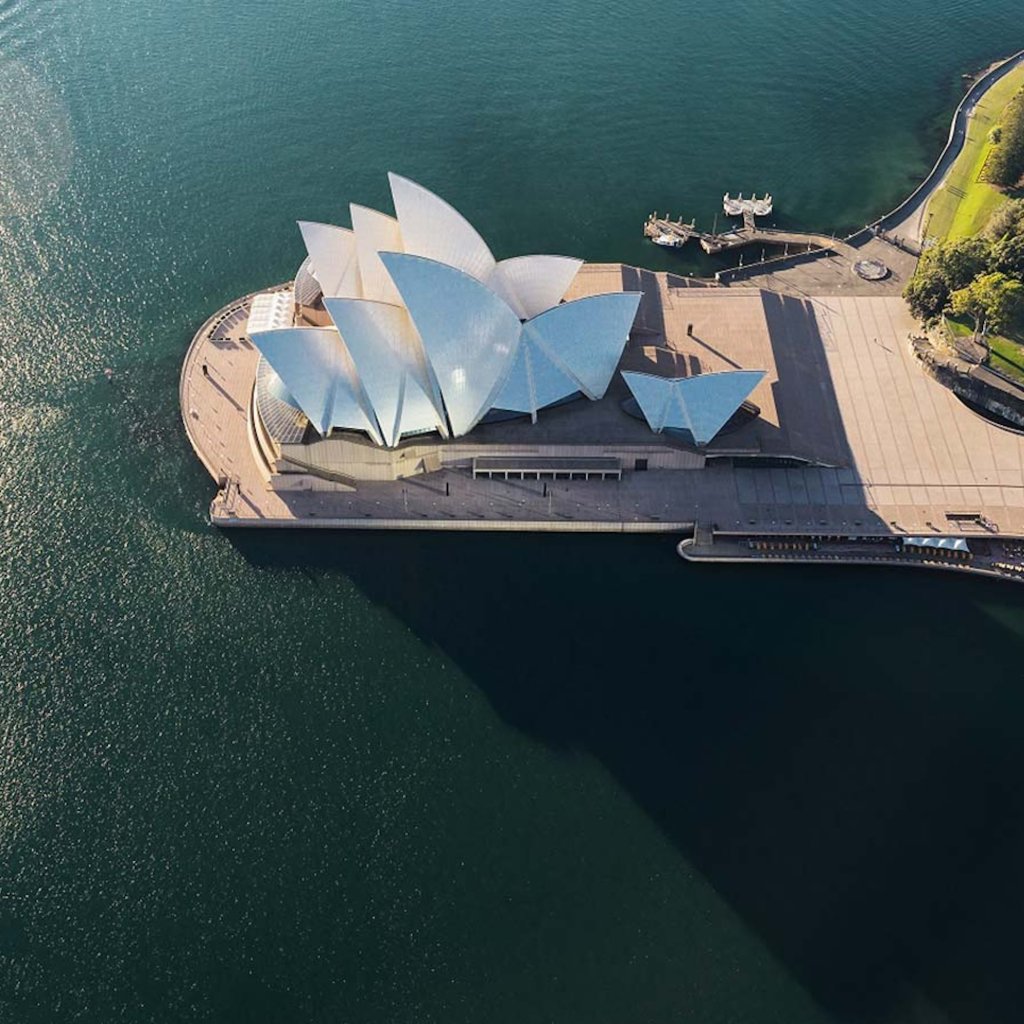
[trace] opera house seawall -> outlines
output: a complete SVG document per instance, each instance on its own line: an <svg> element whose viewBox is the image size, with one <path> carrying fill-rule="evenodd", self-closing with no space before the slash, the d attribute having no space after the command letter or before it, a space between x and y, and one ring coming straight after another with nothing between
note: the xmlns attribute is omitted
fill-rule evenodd
<svg viewBox="0 0 1024 1024"><path fill-rule="evenodd" d="M352 205L351 228L299 223L307 254L292 283L239 299L203 324L190 347L181 376L182 413L190 440L219 487L210 515L216 525L369 528L655 531L689 534L686 557L749 559L830 557L978 569L1012 556L1004 538L1024 536L1024 441L979 417L921 371L907 341L916 328L899 293L907 257L892 253L889 280L860 281L841 253L761 278L772 287L722 286L614 264L588 264L563 256L523 256L498 262L475 230L448 204L416 183L390 175L396 217ZM914 545L925 538L970 537L971 553L956 546Z"/></svg>

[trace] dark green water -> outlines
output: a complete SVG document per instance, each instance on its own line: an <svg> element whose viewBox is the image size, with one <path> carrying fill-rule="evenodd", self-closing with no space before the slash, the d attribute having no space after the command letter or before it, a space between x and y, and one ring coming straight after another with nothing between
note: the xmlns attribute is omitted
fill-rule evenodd
<svg viewBox="0 0 1024 1024"><path fill-rule="evenodd" d="M213 487L185 443L176 402L179 363L196 324L232 297L290 276L302 257L295 218L344 219L347 201L385 205L388 168L424 181L466 212L501 256L540 250L694 270L643 244L638 228L651 208L710 220L724 191L772 190L785 223L844 228L893 207L938 152L962 72L1024 45L1020 2L652 2L468 2L0 2L0 1020L7 1022L699 1022L703 1024L988 1024L1024 1020L1019 960L1024 897L1024 592L996 584L866 570L705 570L681 564L669 538L219 535L204 522Z"/></svg>

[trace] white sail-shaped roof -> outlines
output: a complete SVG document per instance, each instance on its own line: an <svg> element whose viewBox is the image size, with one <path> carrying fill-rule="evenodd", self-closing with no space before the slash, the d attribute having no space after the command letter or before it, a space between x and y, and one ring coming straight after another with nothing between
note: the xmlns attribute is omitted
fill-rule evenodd
<svg viewBox="0 0 1024 1024"><path fill-rule="evenodd" d="M425 364L419 353L420 342L406 309L399 306L365 300L337 299L327 298L325 304L351 356L363 388L374 410L384 443L391 448L405 435L444 429L444 415L439 402L436 406L427 394L430 389Z"/></svg>
<svg viewBox="0 0 1024 1024"><path fill-rule="evenodd" d="M530 354L530 363L534 396L537 411L547 406L580 393L585 393L578 379L567 371L566 367L551 359L549 352L543 347L536 343L536 339L524 327L522 345Z"/></svg>
<svg viewBox="0 0 1024 1024"><path fill-rule="evenodd" d="M555 364L568 373L578 382L580 391L593 400L603 397L622 354L639 305L640 293L610 293L583 298L553 308L524 324L524 332Z"/></svg>
<svg viewBox="0 0 1024 1024"><path fill-rule="evenodd" d="M504 299L523 321L529 319L555 306L560 302L584 261L569 257L546 255L529 255L503 260L497 264L488 282L491 288Z"/></svg>
<svg viewBox="0 0 1024 1024"><path fill-rule="evenodd" d="M525 330L521 330L518 348L513 364L504 384L494 403L494 408L529 413L535 423L539 409L580 393L581 389L579 382L553 361Z"/></svg>
<svg viewBox="0 0 1024 1024"><path fill-rule="evenodd" d="M397 287L417 329L447 412L453 435L466 434L492 406L514 358L520 335L520 320L502 300L472 276L449 265L411 254L382 253L381 258Z"/></svg>
<svg viewBox="0 0 1024 1024"><path fill-rule="evenodd" d="M549 254L496 261L481 236L456 210L433 193L408 179L392 173L389 177L397 218L357 205L350 206L352 229L305 221L298 223L308 253L291 291L273 293L264 304L274 306L272 320L262 319L255 299L249 325L254 342L310 422L323 435L335 427L367 431L379 444L396 445L403 436L436 430L457 436L468 433L492 407L527 413L535 419L539 409L580 393L594 400L603 396L619 359L639 303L639 294L617 293L560 304L583 261ZM295 304L314 308L321 298L337 329L294 327ZM716 400L695 395L697 431L702 431Z"/></svg>
<svg viewBox="0 0 1024 1024"><path fill-rule="evenodd" d="M251 339L314 427L322 436L326 436L333 427L365 431L379 444L382 440L374 418L363 402L354 368L337 331L332 328L297 328L293 327L253 333Z"/></svg>
<svg viewBox="0 0 1024 1024"><path fill-rule="evenodd" d="M419 184L393 173L388 174L396 212L406 253L425 257L459 269L483 282L487 282L497 265L489 248L476 230L462 215L442 199Z"/></svg>
<svg viewBox="0 0 1024 1024"><path fill-rule="evenodd" d="M505 381L494 402L494 408L516 412L528 413L535 418L538 406L533 384L533 375L528 345L519 344L517 351Z"/></svg>
<svg viewBox="0 0 1024 1024"><path fill-rule="evenodd" d="M622 376L634 397L645 419L653 432L660 433L666 425L669 404L673 399L672 380L640 372L622 371Z"/></svg>
<svg viewBox="0 0 1024 1024"><path fill-rule="evenodd" d="M312 271L324 294L355 297L361 296L355 234L351 230L331 225L314 222L299 221L298 225L312 265Z"/></svg>
<svg viewBox="0 0 1024 1024"><path fill-rule="evenodd" d="M765 371L736 370L681 378L666 378L623 370L622 375L652 430L658 433L667 428L688 430L697 445L705 445L712 440L766 375Z"/></svg>
<svg viewBox="0 0 1024 1024"><path fill-rule="evenodd" d="M766 375L765 371L738 370L699 375L685 379L678 385L677 390L689 418L689 430L698 444L706 444L716 435Z"/></svg>
<svg viewBox="0 0 1024 1024"><path fill-rule="evenodd" d="M370 300L396 304L400 304L400 297L391 279L380 260L379 253L383 251L404 252L401 229L396 219L373 209L352 204L350 210L358 257L358 265L363 297Z"/></svg>

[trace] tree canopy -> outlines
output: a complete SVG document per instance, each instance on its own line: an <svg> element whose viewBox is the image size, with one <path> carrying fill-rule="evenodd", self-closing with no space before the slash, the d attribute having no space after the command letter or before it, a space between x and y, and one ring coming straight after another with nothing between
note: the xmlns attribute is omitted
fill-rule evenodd
<svg viewBox="0 0 1024 1024"><path fill-rule="evenodd" d="M1024 173L1024 88L1014 96L1006 107L999 128L999 138L986 164L986 172L989 180L994 184L1010 188L1019 181Z"/></svg>
<svg viewBox="0 0 1024 1024"><path fill-rule="evenodd" d="M984 332L989 329L999 331L1014 320L1024 309L1024 284L998 271L978 276L963 288L953 292L950 297L950 308L956 314L966 314L973 318L976 332Z"/></svg>
<svg viewBox="0 0 1024 1024"><path fill-rule="evenodd" d="M1010 199L998 207L993 213L985 229L984 236L993 241L997 241L1008 235L1024 234L1024 199Z"/></svg>
<svg viewBox="0 0 1024 1024"><path fill-rule="evenodd" d="M951 293L969 285L974 278L988 270L991 258L991 244L985 238L967 238L935 245L922 255L917 271L903 292L914 315L925 321L937 318L947 306Z"/></svg>
<svg viewBox="0 0 1024 1024"><path fill-rule="evenodd" d="M976 325L985 324L992 328L1005 326L1018 317L1024 318L1024 310L1017 303L1017 298L1024 289L1024 199L1014 199L1004 203L995 211L982 236L943 242L928 249L921 257L917 270L903 291L913 315L926 322L934 320L947 311L974 316Z"/></svg>

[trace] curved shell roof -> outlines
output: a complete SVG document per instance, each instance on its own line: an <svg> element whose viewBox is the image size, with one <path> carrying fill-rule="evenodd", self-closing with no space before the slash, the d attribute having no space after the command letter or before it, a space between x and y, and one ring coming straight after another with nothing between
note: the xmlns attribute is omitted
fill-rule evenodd
<svg viewBox="0 0 1024 1024"><path fill-rule="evenodd" d="M405 252L447 264L485 282L495 269L496 262L489 248L473 226L445 201L417 183L390 172L388 176L398 220L401 226Z"/></svg>
<svg viewBox="0 0 1024 1024"><path fill-rule="evenodd" d="M544 255L528 255L505 260L497 264L488 281L489 286L506 301L521 319L529 319L557 305L565 294L584 261L568 257Z"/></svg>
<svg viewBox="0 0 1024 1024"><path fill-rule="evenodd" d="M622 376L651 428L656 434L667 428L688 430L697 445L705 445L712 440L766 375L764 370L737 370L705 374L684 378L665 378L639 372L623 371Z"/></svg>
<svg viewBox="0 0 1024 1024"><path fill-rule="evenodd" d="M472 276L447 264L409 254L384 253L381 259L394 280L415 324L446 408L454 436L468 433L492 406L497 392L506 377L519 340L522 324L506 303Z"/></svg>
<svg viewBox="0 0 1024 1024"><path fill-rule="evenodd" d="M320 223L299 221L298 225L311 262L311 269L325 295L348 295L356 297L360 296L359 275L355 236L353 230Z"/></svg>
<svg viewBox="0 0 1024 1024"><path fill-rule="evenodd" d="M529 414L578 393L597 400L604 394L626 343L641 293L615 293L559 304L583 262L569 257L546 255L521 256L497 262L477 230L446 202L409 178L388 174L397 217L352 204L352 229L313 222L298 223L308 255L301 271L303 295L310 306L314 278L335 328L297 327L253 332L252 339L310 422L323 436L333 428L363 430L381 445L396 446L403 436L436 430L445 436L463 436L493 407Z"/></svg>
<svg viewBox="0 0 1024 1024"><path fill-rule="evenodd" d="M372 411L367 407L350 357L337 331L332 328L296 328L292 327L253 333L252 340L317 431L324 436L334 428L366 431L378 444L382 441Z"/></svg>
<svg viewBox="0 0 1024 1024"><path fill-rule="evenodd" d="M351 355L361 383L374 411L384 444L390 447L398 443L402 435L446 430L443 408L432 400L427 366L416 330L405 308L381 302L330 298L324 302Z"/></svg>

